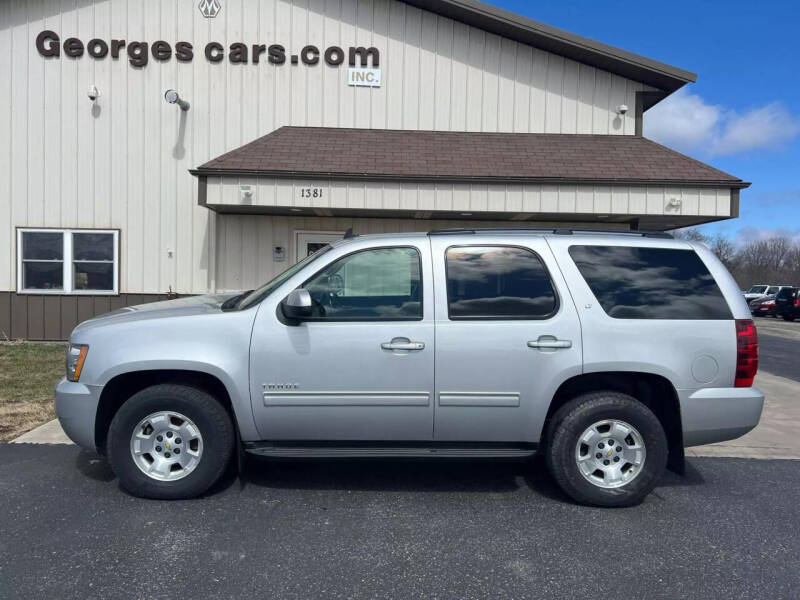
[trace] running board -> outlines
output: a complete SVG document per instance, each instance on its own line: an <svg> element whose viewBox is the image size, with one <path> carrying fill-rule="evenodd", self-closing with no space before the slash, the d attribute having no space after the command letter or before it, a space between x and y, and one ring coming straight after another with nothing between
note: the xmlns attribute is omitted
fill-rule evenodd
<svg viewBox="0 0 800 600"><path fill-rule="evenodd" d="M530 457L536 453L536 444L503 445L492 444L440 445L400 445L396 446L382 445L346 445L296 444L257 442L248 442L244 444L245 451L260 456L282 458L515 458Z"/></svg>

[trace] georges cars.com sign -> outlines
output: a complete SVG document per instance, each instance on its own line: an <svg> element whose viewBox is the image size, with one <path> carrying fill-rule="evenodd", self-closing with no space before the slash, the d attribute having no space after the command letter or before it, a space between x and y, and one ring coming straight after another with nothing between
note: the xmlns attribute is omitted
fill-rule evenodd
<svg viewBox="0 0 800 600"><path fill-rule="evenodd" d="M258 64L263 57L271 65L293 64L316 65L322 61L329 66L337 67L347 61L351 71L371 71L372 73L347 74L350 85L366 85L373 87L380 85L380 52L374 47L352 46L346 49L339 46L329 46L323 50L312 44L305 45L298 53L289 53L282 44L247 44L235 41L227 47L228 62L235 64ZM150 57L159 62L170 61L173 57L180 62L191 62L194 58L194 45L186 41L178 41L173 45L161 39L150 44L142 41L128 41L124 39L109 39L93 38L86 42L76 37L70 37L63 40L53 30L44 30L37 35L35 44L39 55L49 58L59 58L62 53L69 58L81 58L86 54L95 59L105 59L109 54L113 60L125 56L132 66L141 68L148 64ZM220 42L210 41L204 47L205 58L212 63L219 63L226 58L226 49Z"/></svg>

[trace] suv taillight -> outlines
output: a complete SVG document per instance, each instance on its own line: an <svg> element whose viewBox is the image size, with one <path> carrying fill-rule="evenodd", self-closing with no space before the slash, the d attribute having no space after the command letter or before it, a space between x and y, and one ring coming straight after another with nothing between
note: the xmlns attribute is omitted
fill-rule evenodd
<svg viewBox="0 0 800 600"><path fill-rule="evenodd" d="M800 299L795 299L794 302L794 306L796 307L800 307Z"/></svg>
<svg viewBox="0 0 800 600"><path fill-rule="evenodd" d="M751 319L736 319L737 353L737 358L735 380L735 387L751 387L758 368L758 340L756 327Z"/></svg>

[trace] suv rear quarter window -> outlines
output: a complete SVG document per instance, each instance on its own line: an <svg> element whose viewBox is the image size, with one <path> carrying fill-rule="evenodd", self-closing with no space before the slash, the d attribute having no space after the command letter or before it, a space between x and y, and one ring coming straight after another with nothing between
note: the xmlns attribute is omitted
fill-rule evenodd
<svg viewBox="0 0 800 600"><path fill-rule="evenodd" d="M716 282L698 255L692 249L654 248L645 247L576 245L569 248L569 253L591 290L606 313L612 318L629 319L720 320L732 318L731 311Z"/></svg>

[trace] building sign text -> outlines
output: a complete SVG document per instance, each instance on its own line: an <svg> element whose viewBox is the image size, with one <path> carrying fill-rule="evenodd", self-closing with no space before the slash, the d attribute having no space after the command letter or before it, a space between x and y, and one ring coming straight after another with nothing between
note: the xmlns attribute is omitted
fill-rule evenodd
<svg viewBox="0 0 800 600"><path fill-rule="evenodd" d="M348 71L348 85L354 86L373 87L381 87L381 70L374 68L354 68L350 67Z"/></svg>
<svg viewBox="0 0 800 600"><path fill-rule="evenodd" d="M350 47L346 49L338 46L330 46L324 49L310 44L303 47L299 53L290 54L282 44L247 44L240 42L231 43L227 49L220 42L210 41L203 48L204 57L211 63L218 63L226 59L232 64L258 64L263 59L271 65L293 64L315 65L321 62L335 67L347 62L350 67L371 67L374 71L380 64L379 50L374 47ZM191 42L180 41L173 44L160 40L152 43L119 39L106 40L94 38L85 43L80 38L70 37L61 42L60 36L55 31L45 30L36 37L36 48L41 56L59 58L63 49L64 55L71 58L79 58L87 54L95 59L103 59L110 55L113 60L125 55L133 67L145 67L151 57L158 62L170 61L173 57L180 62L191 62L194 57L194 46Z"/></svg>

